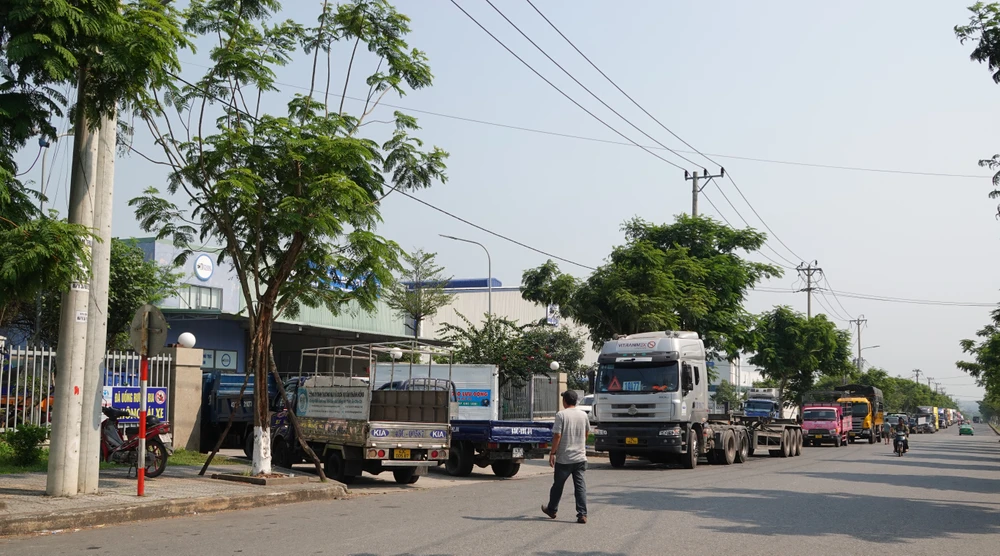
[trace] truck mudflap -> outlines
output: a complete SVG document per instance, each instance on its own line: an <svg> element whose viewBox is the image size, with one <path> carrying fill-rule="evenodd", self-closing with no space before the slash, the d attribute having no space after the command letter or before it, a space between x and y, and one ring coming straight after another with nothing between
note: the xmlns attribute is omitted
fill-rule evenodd
<svg viewBox="0 0 1000 556"><path fill-rule="evenodd" d="M595 450L599 452L606 451L619 450L634 454L646 452L655 452L679 454L683 453L685 444L679 427L672 425L638 427L634 426L612 426L597 424L595 430Z"/></svg>

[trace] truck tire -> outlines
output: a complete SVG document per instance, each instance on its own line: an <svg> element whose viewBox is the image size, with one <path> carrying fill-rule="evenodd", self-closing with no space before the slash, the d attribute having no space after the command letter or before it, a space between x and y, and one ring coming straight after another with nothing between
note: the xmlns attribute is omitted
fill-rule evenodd
<svg viewBox="0 0 1000 556"><path fill-rule="evenodd" d="M791 432L787 429L785 429L782 434L781 439L781 443L779 453L779 457L785 458L790 457L792 452L791 443Z"/></svg>
<svg viewBox="0 0 1000 556"><path fill-rule="evenodd" d="M324 474L329 478L345 484L349 484L353 482L356 477L346 474L346 466L342 454L336 450L331 450L327 456L324 468Z"/></svg>
<svg viewBox="0 0 1000 556"><path fill-rule="evenodd" d="M445 464L446 470L449 475L457 477L466 477L472 474L474 463L474 459L471 446L464 442L462 442L455 446L449 454L449 457Z"/></svg>
<svg viewBox="0 0 1000 556"><path fill-rule="evenodd" d="M738 442L738 447L734 458L735 463L745 463L749 458L750 441L747 435L740 433L736 435Z"/></svg>
<svg viewBox="0 0 1000 556"><path fill-rule="evenodd" d="M755 437L752 431L748 431L746 438L748 444L748 448L747 453L751 458L754 454L756 448L755 443Z"/></svg>
<svg viewBox="0 0 1000 556"><path fill-rule="evenodd" d="M243 445L243 449L244 453L248 459L253 460L253 446L254 440L253 436L252 431L246 434Z"/></svg>
<svg viewBox="0 0 1000 556"><path fill-rule="evenodd" d="M698 437L700 437L700 429L696 428L693 428L688 431L687 449L687 453L682 455L682 464L685 469L693 469L697 467L699 455L700 445Z"/></svg>
<svg viewBox="0 0 1000 556"><path fill-rule="evenodd" d="M609 457L610 463L613 468L621 468L625 466L626 455L624 451L619 451L615 450L609 452Z"/></svg>
<svg viewBox="0 0 1000 556"><path fill-rule="evenodd" d="M796 429L793 433L794 437L793 448L794 448L794 452L793 456L797 457L801 455L801 451L803 442L803 437L802 433L800 429Z"/></svg>
<svg viewBox="0 0 1000 556"><path fill-rule="evenodd" d="M730 430L728 430L723 433L722 442L723 451L719 454L719 463L723 465L731 465L735 462L737 450L737 442L735 434Z"/></svg>
<svg viewBox="0 0 1000 556"><path fill-rule="evenodd" d="M272 459L275 465L287 469L291 469L294 464L293 459L292 451L285 439L280 437L276 437L272 445Z"/></svg>
<svg viewBox="0 0 1000 556"><path fill-rule="evenodd" d="M515 476L518 472L520 467L520 463L517 463L512 460L498 460L493 462L491 466L494 475L501 478L510 478Z"/></svg>
<svg viewBox="0 0 1000 556"><path fill-rule="evenodd" d="M834 447L841 447L842 443L841 437L837 434L834 438Z"/></svg>
<svg viewBox="0 0 1000 556"><path fill-rule="evenodd" d="M874 444L876 440L875 438L875 434L874 430L870 429L869 428L868 443L870 444Z"/></svg>
<svg viewBox="0 0 1000 556"><path fill-rule="evenodd" d="M404 468L400 468L393 470L393 475L394 479L397 484L406 485L414 484L419 480L420 476L416 474L416 468L412 467L406 467Z"/></svg>

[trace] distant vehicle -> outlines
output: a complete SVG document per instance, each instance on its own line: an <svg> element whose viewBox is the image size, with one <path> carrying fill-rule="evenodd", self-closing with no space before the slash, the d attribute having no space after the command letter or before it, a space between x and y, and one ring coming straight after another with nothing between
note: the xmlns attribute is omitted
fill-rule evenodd
<svg viewBox="0 0 1000 556"><path fill-rule="evenodd" d="M836 402L804 402L802 412L802 420L803 436L806 445L818 446L826 442L831 442L835 447L846 446L848 442L848 435L852 426L850 409Z"/></svg>
<svg viewBox="0 0 1000 556"><path fill-rule="evenodd" d="M982 422L980 417L978 416L974 416L973 419L973 423L980 423Z"/></svg>
<svg viewBox="0 0 1000 556"><path fill-rule="evenodd" d="M844 393L842 397L836 401L840 403L848 402L852 404L852 429L849 435L849 439L852 443L861 438L866 438L870 444L881 441L882 427L884 420L884 401L882 391L876 387L852 384L833 388Z"/></svg>
<svg viewBox="0 0 1000 556"><path fill-rule="evenodd" d="M970 425L964 424L959 427L959 435L974 435L974 428Z"/></svg>
<svg viewBox="0 0 1000 556"><path fill-rule="evenodd" d="M591 415L593 405L595 396L592 394L584 396L580 402L577 407L589 415Z"/></svg>

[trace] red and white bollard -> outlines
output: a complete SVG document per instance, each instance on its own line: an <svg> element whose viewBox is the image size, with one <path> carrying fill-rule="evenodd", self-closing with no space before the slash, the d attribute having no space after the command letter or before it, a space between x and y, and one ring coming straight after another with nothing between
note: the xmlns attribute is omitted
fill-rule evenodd
<svg viewBox="0 0 1000 556"><path fill-rule="evenodd" d="M146 426L147 404L147 393L148 371L149 362L147 355L142 355L140 365L140 394L139 429L137 483L137 496L144 496L145 463L146 449Z"/></svg>

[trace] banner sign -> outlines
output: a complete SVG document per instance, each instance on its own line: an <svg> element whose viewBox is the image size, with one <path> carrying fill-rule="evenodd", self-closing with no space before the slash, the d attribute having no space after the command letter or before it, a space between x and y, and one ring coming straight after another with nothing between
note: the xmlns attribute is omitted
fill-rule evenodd
<svg viewBox="0 0 1000 556"><path fill-rule="evenodd" d="M119 424L137 424L141 401L140 387L131 387L113 386L102 388L102 405L111 407L129 412L130 416L118 419ZM167 419L167 399L168 387L147 387L147 414L162 421Z"/></svg>
<svg viewBox="0 0 1000 556"><path fill-rule="evenodd" d="M488 407L490 403L491 392L487 389L457 389L456 394L460 406L473 407Z"/></svg>
<svg viewBox="0 0 1000 556"><path fill-rule="evenodd" d="M367 420L370 403L370 391L367 386L331 386L327 387L313 386L307 386L298 388L297 415L303 417L326 419L352 419Z"/></svg>

